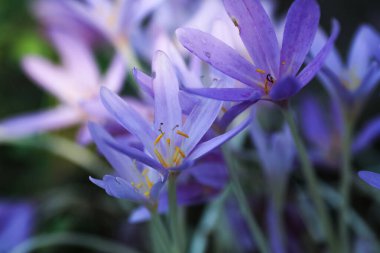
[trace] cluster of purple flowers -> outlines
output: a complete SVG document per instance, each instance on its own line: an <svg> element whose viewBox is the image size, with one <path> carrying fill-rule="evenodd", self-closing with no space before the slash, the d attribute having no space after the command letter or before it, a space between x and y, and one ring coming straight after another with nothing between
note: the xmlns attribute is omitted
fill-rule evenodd
<svg viewBox="0 0 380 253"><path fill-rule="evenodd" d="M380 35L369 25L361 26L354 38L345 65L334 46L340 30L338 21L333 20L329 37L319 28L320 10L316 0L294 0L283 23L274 23L270 6L263 5L260 0L165 1L161 0L96 0L78 1L40 0L35 3L35 11L60 59L59 64L35 55L24 56L22 66L28 76L39 85L58 99L59 104L53 108L0 121L0 141L16 140L34 134L80 125L76 141L84 146L94 144L115 170L101 179L90 177L91 181L113 197L133 201L141 205L130 217L131 222L145 220L156 213L170 212L172 200L182 206L204 203L212 200L232 184L234 165L227 160L239 160L233 154L239 154L260 164L263 170L264 185L269 188L267 216L273 218L266 223L271 245L263 246L255 234L256 247L265 253L268 246L272 252L304 252L299 244L284 240L285 228L281 221L283 209L292 208L283 201L291 173L298 167L321 167L343 171L342 202L347 210L351 177L350 156L360 152L373 142L380 133L380 118L373 119L357 132L353 130L365 108L365 103L380 81ZM319 79L330 98L328 111L319 103L316 96L303 95L295 114L291 113L290 100L315 78ZM103 72L95 59L95 48L105 42L112 47L113 56ZM270 119L277 109L283 112L287 121L280 120L274 132L264 128L260 118ZM380 189L380 174L362 170L358 175L370 185ZM251 137L248 142L255 148L256 159L245 156L244 143L246 132ZM129 74L132 78L127 87L137 90L137 96L120 95ZM323 219L323 210L316 200L317 214ZM315 171L310 171L312 189L315 178ZM174 199L170 183L174 179ZM248 230L243 222L240 232ZM176 245L177 252L181 252L181 245ZM297 130L298 122L302 132Z"/></svg>

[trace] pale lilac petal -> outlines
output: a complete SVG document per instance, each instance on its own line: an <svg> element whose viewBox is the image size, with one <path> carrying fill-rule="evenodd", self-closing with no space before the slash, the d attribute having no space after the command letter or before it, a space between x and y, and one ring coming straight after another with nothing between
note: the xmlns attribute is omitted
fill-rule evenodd
<svg viewBox="0 0 380 253"><path fill-rule="evenodd" d="M59 53L62 62L64 67L68 74L72 75L77 81L81 85L88 89L94 88L98 85L100 77L98 68L96 62L89 46L83 41L81 41L76 37L68 33L64 33L60 31L54 31L50 32L53 42Z"/></svg>
<svg viewBox="0 0 380 253"><path fill-rule="evenodd" d="M239 115L253 104L256 101L246 101L248 102L243 102L235 105L229 109L228 110L222 117L219 121L218 124L218 126L222 129L223 129L227 128L230 123Z"/></svg>
<svg viewBox="0 0 380 253"><path fill-rule="evenodd" d="M117 95L108 89L104 87L102 87L100 92L102 101L107 110L111 113L118 122L122 125L131 133L137 137L144 145L152 155L154 154L153 149L153 143L157 135L151 128L147 121L137 112L125 101Z"/></svg>
<svg viewBox="0 0 380 253"><path fill-rule="evenodd" d="M76 142L80 144L81 145L86 145L92 142L92 138L88 128L86 124L84 125L82 125L78 131L76 137Z"/></svg>
<svg viewBox="0 0 380 253"><path fill-rule="evenodd" d="M359 171L358 174L360 178L370 185L376 188L380 189L380 174L368 171Z"/></svg>
<svg viewBox="0 0 380 253"><path fill-rule="evenodd" d="M18 116L12 118L6 119L0 122L0 140L12 140L24 137L30 135L58 129L70 126L76 124L82 120L82 115L79 110L75 110L74 108L63 106L53 109L36 113L29 114Z"/></svg>
<svg viewBox="0 0 380 253"><path fill-rule="evenodd" d="M198 145L190 155L187 159L192 159L194 160L204 155L215 148L221 145L235 136L245 129L250 123L251 122L251 118L249 117L237 126L223 134L216 137L212 139L202 143Z"/></svg>
<svg viewBox="0 0 380 253"><path fill-rule="evenodd" d="M145 198L137 192L136 191L135 189L130 183L123 179L119 177L115 177L110 175L105 175L107 176L104 176L102 181L100 180L94 179L90 176L90 181L97 185L105 190L107 194L113 197L117 198L126 199L131 201L138 202L145 201Z"/></svg>
<svg viewBox="0 0 380 253"><path fill-rule="evenodd" d="M75 86L75 80L69 77L61 67L56 66L42 58L37 56L28 56L22 59L22 66L27 75L35 81L35 83L64 102L69 103L75 101L81 97L80 88Z"/></svg>
<svg viewBox="0 0 380 253"><path fill-rule="evenodd" d="M354 37L349 54L348 59L348 69L354 73L359 79L364 78L367 72L368 67L371 62L371 58L374 58L376 50L379 50L380 42L380 34L376 32L374 28L368 25L362 25L357 31Z"/></svg>
<svg viewBox="0 0 380 253"><path fill-rule="evenodd" d="M309 51L318 28L320 13L320 8L315 0L296 0L291 6L287 15L281 52L280 76L288 75L295 76L303 63L307 54Z"/></svg>
<svg viewBox="0 0 380 253"><path fill-rule="evenodd" d="M379 63L373 61L371 65L367 67L366 73L363 78L361 83L357 90L353 93L358 99L359 97L363 100L365 100L370 93L379 85L380 75L380 67Z"/></svg>
<svg viewBox="0 0 380 253"><path fill-rule="evenodd" d="M183 127L183 131L189 135L189 138L185 140L183 146L183 150L188 153L192 151L192 150L198 143L205 134L210 128L213 123L220 112L222 104L223 102L204 98L199 100L199 102L195 105L193 109L187 118L185 123Z"/></svg>
<svg viewBox="0 0 380 253"><path fill-rule="evenodd" d="M177 125L182 126L182 113L179 101L179 87L178 80L176 76L175 71L169 59L165 53L161 51L157 51L155 54L152 65L153 86L154 94L155 112L154 110L155 116L154 123L157 130L161 128L163 132L168 132L172 129ZM159 134L158 130L157 135Z"/></svg>
<svg viewBox="0 0 380 253"><path fill-rule="evenodd" d="M213 187L219 189L223 188L228 180L228 175L227 170L224 164L222 163L210 162L206 162L195 166L189 169L188 171L191 175L195 177L196 180L203 185Z"/></svg>
<svg viewBox="0 0 380 253"><path fill-rule="evenodd" d="M184 88L185 91L190 93L204 97L225 101L233 101L237 102L246 101L257 101L262 95L262 91L257 89L251 88L200 88L188 89Z"/></svg>
<svg viewBox="0 0 380 253"><path fill-rule="evenodd" d="M255 65L276 77L278 76L280 56L280 51L275 31L270 19L264 9L259 0L243 0L239 1L231 0L224 0L224 4L227 12L240 32L240 36L252 59Z"/></svg>
<svg viewBox="0 0 380 253"><path fill-rule="evenodd" d="M335 20L334 19L331 35L328 40L324 46L311 62L301 71L297 77L297 78L303 87L304 86L311 81L323 65L326 58L330 52L334 45L334 43L339 33L340 27L339 28L339 23Z"/></svg>
<svg viewBox="0 0 380 253"><path fill-rule="evenodd" d="M143 92L144 92L152 98L154 97L153 88L153 81L151 77L143 72L135 68L133 70L133 74L136 81L139 86Z"/></svg>
<svg viewBox="0 0 380 253"><path fill-rule="evenodd" d="M176 32L178 38L182 45L201 59L225 74L250 86L257 87L261 79L260 73L256 72L256 68L249 62L235 51L235 50L211 35L195 29L187 28L179 28Z"/></svg>
<svg viewBox="0 0 380 253"><path fill-rule="evenodd" d="M355 139L353 144L353 148L354 152L357 152L362 150L378 139L379 139L380 135L380 117L376 117L378 118L373 119L364 126L362 130L358 133Z"/></svg>
<svg viewBox="0 0 380 253"><path fill-rule="evenodd" d="M291 77L287 77L280 80L274 84L269 94L269 95L272 99L276 101L288 99L300 91L301 88L303 87L296 78Z"/></svg>
<svg viewBox="0 0 380 253"><path fill-rule="evenodd" d="M127 64L126 66L125 61L121 56L117 55L113 58L113 59L107 71L104 76L102 84L109 89L114 92L118 93L122 88L127 72Z"/></svg>

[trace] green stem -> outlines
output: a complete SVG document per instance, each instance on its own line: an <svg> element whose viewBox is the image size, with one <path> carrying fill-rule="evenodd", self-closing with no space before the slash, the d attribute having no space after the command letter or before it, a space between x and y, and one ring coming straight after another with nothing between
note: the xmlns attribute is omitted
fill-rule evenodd
<svg viewBox="0 0 380 253"><path fill-rule="evenodd" d="M160 248L161 248L161 252L172 252L171 245L171 243L166 229L159 215L156 210L152 211L151 212L151 223L152 221L153 234L158 238L156 238Z"/></svg>
<svg viewBox="0 0 380 253"><path fill-rule="evenodd" d="M28 253L34 250L47 247L62 245L72 246L76 246L89 249L94 250L98 252L113 253L138 253L138 251L127 247L118 243L106 240L102 238L95 236L81 234L69 233L59 233L57 234L41 235L30 239L20 244L10 252L13 253Z"/></svg>
<svg viewBox="0 0 380 253"><path fill-rule="evenodd" d="M177 202L176 183L177 174L172 172L169 175L168 183L169 205L169 216L170 230L172 238L173 246L175 250L175 252L182 253L181 249L184 249L181 247L183 244L183 239L181 235L181 231L179 219L180 219L179 215Z"/></svg>
<svg viewBox="0 0 380 253"><path fill-rule="evenodd" d="M264 253L268 253L270 252L267 241L262 231L255 218L252 214L251 210L245 196L244 192L240 183L238 177L235 164L228 149L225 146L223 149L224 156L227 162L229 168L229 172L231 177L231 184L232 190L235 195L241 211L246 221L250 231L254 238L253 239L257 244L260 252Z"/></svg>
<svg viewBox="0 0 380 253"><path fill-rule="evenodd" d="M307 182L309 194L310 194L322 223L322 226L325 231L325 235L331 252L337 252L335 241L335 237L333 233L332 227L327 210L327 209L319 191L318 186L317 178L313 167L310 160L306 149L304 144L301 139L291 111L288 109L284 109L283 112L285 118L288 124L292 134L300 160L302 170Z"/></svg>
<svg viewBox="0 0 380 253"><path fill-rule="evenodd" d="M341 244L341 251L349 253L350 251L349 245L347 224L348 218L349 207L350 189L352 179L351 172L351 139L352 129L353 125L351 120L346 116L343 126L344 127L342 141L342 172L341 170L342 175L340 187L340 192L342 199L340 207L339 224L339 232Z"/></svg>

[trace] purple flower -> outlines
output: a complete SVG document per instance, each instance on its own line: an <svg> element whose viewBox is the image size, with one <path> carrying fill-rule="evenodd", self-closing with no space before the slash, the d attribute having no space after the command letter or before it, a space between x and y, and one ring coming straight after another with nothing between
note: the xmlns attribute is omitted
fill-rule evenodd
<svg viewBox="0 0 380 253"><path fill-rule="evenodd" d="M361 179L365 181L365 182L373 187L380 189L380 174L378 173L373 172L369 171L359 171L359 173L358 174Z"/></svg>
<svg viewBox="0 0 380 253"><path fill-rule="evenodd" d="M120 57L115 56L110 66L104 76L101 75L88 45L64 33L56 32L52 32L51 36L60 56L62 64L57 65L39 56L26 56L23 60L22 65L27 74L39 85L58 99L61 103L53 109L6 119L0 122L0 140L10 140L19 138L33 134L62 128L85 122L89 119L104 123L107 118L107 114L100 102L98 93L100 86L105 86L116 92L120 90L123 83L126 72L126 67ZM87 128L82 128L78 137L79 142L86 142Z"/></svg>
<svg viewBox="0 0 380 253"><path fill-rule="evenodd" d="M106 158L115 170L115 175L105 175L102 180L95 179L91 177L89 178L92 182L106 191L108 195L117 198L125 199L136 202L143 203L151 207L156 206L159 193L166 180L161 174L139 162L132 160L127 156L109 146L106 142L115 142L117 141L101 127L94 123L90 123L89 128L94 141L96 143L99 150Z"/></svg>
<svg viewBox="0 0 380 253"><path fill-rule="evenodd" d="M128 145L120 145L114 142L109 144L121 152L164 173L168 169L181 170L191 165L193 161L202 156L231 138L244 129L248 123L249 118L233 129L223 134L202 142L202 138L209 130L221 109L221 102L207 99L200 99L188 115L184 113L179 101L179 92L178 81L173 67L169 59L162 51L158 51L153 60L152 66L154 105L154 121L152 124L140 116L129 104L107 88L102 88L101 93L101 97L105 107L124 128L138 139L144 147L144 153Z"/></svg>
<svg viewBox="0 0 380 253"><path fill-rule="evenodd" d="M10 252L10 250L28 238L32 233L34 228L35 218L35 210L33 206L29 203L25 202L21 202L1 201L0 204L0 252Z"/></svg>
<svg viewBox="0 0 380 253"><path fill-rule="evenodd" d="M177 36L182 44L190 51L225 74L247 85L247 88L216 88L188 89L191 93L216 99L230 101L242 101L254 103L259 99L268 99L274 101L286 100L295 94L312 79L321 67L335 40L339 30L338 22L333 22L333 31L328 41L319 53L304 69L300 69L311 46L313 39L318 27L319 17L319 5L313 0L296 0L289 10L286 21L281 49L279 47L274 27L259 0L245 1L224 0L224 5L233 22L239 30L240 36L251 58L253 64L240 55L232 48L211 35L195 29L181 28L177 30Z"/></svg>

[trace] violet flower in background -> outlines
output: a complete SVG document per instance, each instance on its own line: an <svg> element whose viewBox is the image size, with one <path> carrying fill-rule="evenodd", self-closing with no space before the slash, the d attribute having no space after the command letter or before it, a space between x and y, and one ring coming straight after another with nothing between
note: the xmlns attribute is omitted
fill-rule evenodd
<svg viewBox="0 0 380 253"><path fill-rule="evenodd" d="M57 65L39 56L26 56L23 60L22 64L25 71L36 83L59 100L60 104L52 109L5 119L0 122L0 140L12 140L35 134L63 128L78 124L85 123L89 120L96 121L103 124L108 120L108 116L100 102L98 93L101 86L107 87L115 92L120 90L126 74L126 66L117 54L104 75L100 73L96 62L88 45L82 41L80 41L67 34L56 31L50 34L54 45L58 51L61 59L61 65ZM89 135L85 125L79 132L78 137L78 141L82 143L88 142Z"/></svg>
<svg viewBox="0 0 380 253"><path fill-rule="evenodd" d="M0 252L5 253L9 252L15 247L31 236L33 232L35 224L35 215L36 215L34 206L30 203L26 202L19 202L2 200L0 203Z"/></svg>
<svg viewBox="0 0 380 253"><path fill-rule="evenodd" d="M240 81L248 86L247 88L220 88L186 89L192 93L216 99L230 101L249 101L253 103L260 99L267 99L275 101L286 100L295 94L313 78L321 67L333 44L338 34L339 27L337 22L333 22L333 28L332 35L316 57L303 69L298 72L309 50L318 27L319 17L319 5L313 0L296 0L289 10L286 21L281 50L280 50L274 28L260 1L237 1L224 0L225 7L233 22L239 30L240 36L248 51L253 62L253 64L240 55L233 49L221 41L208 34L195 29L183 28L177 30L177 35L181 43L190 51L217 69L229 76Z"/></svg>
<svg viewBox="0 0 380 253"><path fill-rule="evenodd" d="M151 166L161 172L171 169L177 170L181 170L188 167L197 159L230 139L241 131L248 125L249 118L236 127L229 131L212 139L202 142L202 138L209 130L211 126L221 109L221 102L210 100L201 100L194 107L188 116L183 120L184 116L179 100L179 92L178 81L174 70L167 56L163 52L158 51L153 60L152 66L154 101L154 121L152 125L139 115L127 102L123 100L110 90L105 88L101 89L101 97L105 106L110 113L126 130L137 137L144 147L145 152L141 152L135 148L127 145L121 145L115 142L109 143L113 147L121 152L126 154L132 158Z"/></svg>
<svg viewBox="0 0 380 253"><path fill-rule="evenodd" d="M359 177L363 180L368 184L375 188L380 189L380 174L378 173L373 172L369 171L359 171L358 173Z"/></svg>

